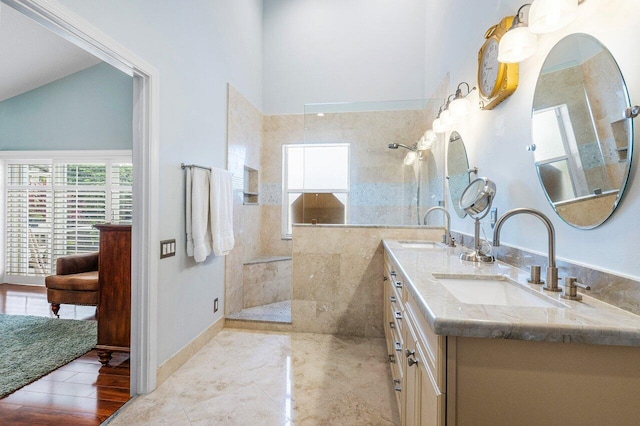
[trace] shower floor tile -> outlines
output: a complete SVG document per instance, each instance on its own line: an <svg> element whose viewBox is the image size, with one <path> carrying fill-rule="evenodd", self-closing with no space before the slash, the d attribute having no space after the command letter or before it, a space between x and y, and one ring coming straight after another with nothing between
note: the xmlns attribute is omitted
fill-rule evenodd
<svg viewBox="0 0 640 426"><path fill-rule="evenodd" d="M286 323L291 324L291 300L268 304L244 309L239 312L227 315L227 318L233 320L256 321L267 322Z"/></svg>

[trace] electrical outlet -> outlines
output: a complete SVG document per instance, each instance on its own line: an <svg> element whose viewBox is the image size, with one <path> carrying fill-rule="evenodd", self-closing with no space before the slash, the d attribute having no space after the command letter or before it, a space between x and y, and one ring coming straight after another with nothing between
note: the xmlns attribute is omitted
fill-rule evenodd
<svg viewBox="0 0 640 426"><path fill-rule="evenodd" d="M214 301L214 312L215 314L218 310L218 298L215 298Z"/></svg>
<svg viewBox="0 0 640 426"><path fill-rule="evenodd" d="M490 222L491 228L495 228L494 227L497 221L497 208L492 208L490 211Z"/></svg>

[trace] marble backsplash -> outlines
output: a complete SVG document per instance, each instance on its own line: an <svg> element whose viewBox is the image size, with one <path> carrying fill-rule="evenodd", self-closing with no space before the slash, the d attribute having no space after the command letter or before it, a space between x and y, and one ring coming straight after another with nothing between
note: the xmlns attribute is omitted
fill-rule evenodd
<svg viewBox="0 0 640 426"><path fill-rule="evenodd" d="M630 312L640 315L640 281L635 280L584 266L557 259L558 275L562 278L569 276L576 276L579 282L587 284L593 288L585 294ZM499 260L520 269L528 271L530 265L541 265L543 278L548 262L547 256L534 253L505 245L498 247L492 247L492 254ZM467 247L474 247L474 236L452 231L451 233L457 244ZM560 280L560 285L564 284Z"/></svg>

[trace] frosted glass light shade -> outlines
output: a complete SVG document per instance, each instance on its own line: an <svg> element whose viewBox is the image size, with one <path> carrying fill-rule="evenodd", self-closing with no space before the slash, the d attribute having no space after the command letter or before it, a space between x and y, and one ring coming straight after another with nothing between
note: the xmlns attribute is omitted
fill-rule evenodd
<svg viewBox="0 0 640 426"><path fill-rule="evenodd" d="M449 108L453 117L458 118L462 118L466 116L470 113L471 108L471 104L469 100L465 98L457 98L452 101Z"/></svg>
<svg viewBox="0 0 640 426"><path fill-rule="evenodd" d="M446 128L442 122L441 118L437 118L433 121L432 126L432 130L436 133L442 133L446 132Z"/></svg>
<svg viewBox="0 0 640 426"><path fill-rule="evenodd" d="M425 132L424 137L427 144L431 145L439 140L436 134L433 130L430 129Z"/></svg>
<svg viewBox="0 0 640 426"><path fill-rule="evenodd" d="M537 49L537 36L529 31L527 26L520 26L509 30L500 40L498 52L498 61L504 63L514 63L523 61L533 55Z"/></svg>
<svg viewBox="0 0 640 426"><path fill-rule="evenodd" d="M407 153L403 161L405 165L410 165L414 164L416 159L417 159L417 153L413 151L411 151Z"/></svg>
<svg viewBox="0 0 640 426"><path fill-rule="evenodd" d="M437 141L437 136L433 130L429 129L430 130L427 130L418 143L417 149L420 151L431 149L433 143Z"/></svg>
<svg viewBox="0 0 640 426"><path fill-rule="evenodd" d="M541 34L551 32L560 29L574 21L578 15L578 0L535 0L531 5L528 16L528 25L531 32L537 34Z"/></svg>
<svg viewBox="0 0 640 426"><path fill-rule="evenodd" d="M445 131L450 130L455 126L456 122L455 118L452 115L449 109L445 109L442 113L441 112L440 119L445 130Z"/></svg>

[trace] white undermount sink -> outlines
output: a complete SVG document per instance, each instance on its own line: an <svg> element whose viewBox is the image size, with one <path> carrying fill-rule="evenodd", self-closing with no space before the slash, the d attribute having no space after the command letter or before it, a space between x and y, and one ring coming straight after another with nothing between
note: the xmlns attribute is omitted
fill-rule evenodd
<svg viewBox="0 0 640 426"><path fill-rule="evenodd" d="M439 243L432 241L424 240L421 240L417 241L398 241L398 243L401 247L406 248L431 248L442 247Z"/></svg>
<svg viewBox="0 0 640 426"><path fill-rule="evenodd" d="M434 278L462 303L473 304L530 307L554 307L567 308L566 304L517 283L504 276L494 275L461 275L433 274Z"/></svg>

